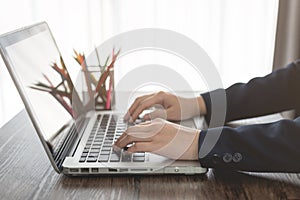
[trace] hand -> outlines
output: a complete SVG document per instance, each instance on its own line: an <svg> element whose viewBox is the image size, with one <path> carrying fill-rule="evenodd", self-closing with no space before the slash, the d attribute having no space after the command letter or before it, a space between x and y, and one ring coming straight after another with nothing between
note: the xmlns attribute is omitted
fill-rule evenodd
<svg viewBox="0 0 300 200"><path fill-rule="evenodd" d="M152 121L148 121L135 126L129 127L119 138L114 145L115 150L126 147L127 145L131 144L133 145L126 150L131 153L138 152L150 152L167 157L172 159L189 160L198 160L198 147L199 131L195 129L190 128L181 126L158 118Z"/></svg>
<svg viewBox="0 0 300 200"><path fill-rule="evenodd" d="M144 116L144 120L150 120L156 118L161 118L173 121L176 121L188 119L200 114L200 109L202 114L206 114L206 108L203 100L201 96L197 98L185 98L173 95L174 94L163 92L159 92L153 94L145 95L137 98L131 106L128 111L124 118L125 121L134 122L138 117L144 110L156 105L160 105L162 108L156 110Z"/></svg>

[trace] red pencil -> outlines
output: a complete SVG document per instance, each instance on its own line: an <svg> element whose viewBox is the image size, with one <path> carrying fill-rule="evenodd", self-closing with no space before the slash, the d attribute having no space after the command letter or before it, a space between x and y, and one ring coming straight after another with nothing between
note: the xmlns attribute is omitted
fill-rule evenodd
<svg viewBox="0 0 300 200"><path fill-rule="evenodd" d="M106 110L109 110L111 106L111 98L112 84L112 79L110 76L109 88L107 92L107 99L106 106Z"/></svg>

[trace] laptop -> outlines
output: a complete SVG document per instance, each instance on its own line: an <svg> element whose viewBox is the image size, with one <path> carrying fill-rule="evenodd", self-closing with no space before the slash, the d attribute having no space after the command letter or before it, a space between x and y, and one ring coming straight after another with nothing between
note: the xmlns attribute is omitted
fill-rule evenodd
<svg viewBox="0 0 300 200"><path fill-rule="evenodd" d="M45 92L33 89L33 85L42 80L51 80L51 84L57 84L61 79L57 76L57 72L50 67L50 63L58 62L62 59L61 54L46 22L43 22L11 32L0 36L0 48L2 57L24 103L27 112L33 124L46 153L52 165L56 172L74 176L85 175L126 174L203 174L207 172L207 169L201 167L198 161L180 161L169 159L165 157L146 152L142 152L130 154L124 151L116 152L112 149L112 145L121 134L127 129L129 125L123 121L123 113L115 110L105 111L96 111L93 109L85 110L82 108L83 102L78 102L73 103L73 108L81 111L79 116L73 117L67 111L63 105L63 101L58 101L49 92ZM184 124L191 127L196 127L196 123L201 125L202 122L198 120L188 120ZM84 92L78 87L76 92L80 94ZM83 101L84 98L78 98Z"/></svg>

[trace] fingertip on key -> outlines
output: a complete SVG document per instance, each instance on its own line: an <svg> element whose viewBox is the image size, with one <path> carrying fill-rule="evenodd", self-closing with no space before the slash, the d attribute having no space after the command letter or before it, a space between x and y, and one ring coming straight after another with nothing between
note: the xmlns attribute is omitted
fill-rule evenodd
<svg viewBox="0 0 300 200"><path fill-rule="evenodd" d="M121 151L121 148L116 145L116 143L112 145L113 149L113 150L119 152L117 151Z"/></svg>
<svg viewBox="0 0 300 200"><path fill-rule="evenodd" d="M124 116L124 118L123 116L124 121L128 121L130 116L129 112L127 112Z"/></svg>
<svg viewBox="0 0 300 200"><path fill-rule="evenodd" d="M132 117L130 117L128 121L129 123L133 123L134 121Z"/></svg>
<svg viewBox="0 0 300 200"><path fill-rule="evenodd" d="M145 114L143 118L144 120L145 121L151 120L150 114L146 114L146 116Z"/></svg>

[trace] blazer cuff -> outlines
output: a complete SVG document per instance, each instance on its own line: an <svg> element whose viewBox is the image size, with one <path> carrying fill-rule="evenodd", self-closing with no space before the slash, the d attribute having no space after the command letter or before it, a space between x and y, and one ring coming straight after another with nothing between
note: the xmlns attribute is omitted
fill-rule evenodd
<svg viewBox="0 0 300 200"><path fill-rule="evenodd" d="M203 166L206 165L202 163L202 159L200 158L201 152L200 154L200 150L204 141L204 139L207 133L207 130L201 130L200 133L198 141L198 151L199 159L201 166L205 167Z"/></svg>
<svg viewBox="0 0 300 200"><path fill-rule="evenodd" d="M205 103L207 112L205 116L204 116L207 123L207 124L212 126L215 127L223 126L226 119L227 101L227 97L226 90L224 89L217 89L212 91L200 94L203 98L204 102ZM221 116L224 115L225 119L222 120L224 120L221 125L220 123L222 122L218 121L222 118L217 119L217 121L214 121L214 124L211 124L212 120L211 118L214 117L216 118L216 114L217 116ZM213 107L212 109L212 104L214 104L214 113L212 113ZM224 111L225 113L222 112Z"/></svg>
<svg viewBox="0 0 300 200"><path fill-rule="evenodd" d="M206 114L204 117L206 121L208 126L209 126L209 125L211 118L211 99L210 94L211 93L207 92L200 95L203 97L203 98L206 108L207 113Z"/></svg>
<svg viewBox="0 0 300 200"><path fill-rule="evenodd" d="M212 168L218 168L219 160L219 154L216 154L215 149L216 151L215 147L212 147L210 144L214 138L216 139L215 142L216 143L214 146L217 144L219 139L219 137L215 138L216 135L220 135L223 129L224 128L220 127L218 128L214 128L206 130L201 130L199 137L198 144L198 149L200 165L203 167L208 168L214 167ZM204 143L205 137L211 137L207 140L205 141L205 145ZM215 135L213 138L210 136Z"/></svg>

